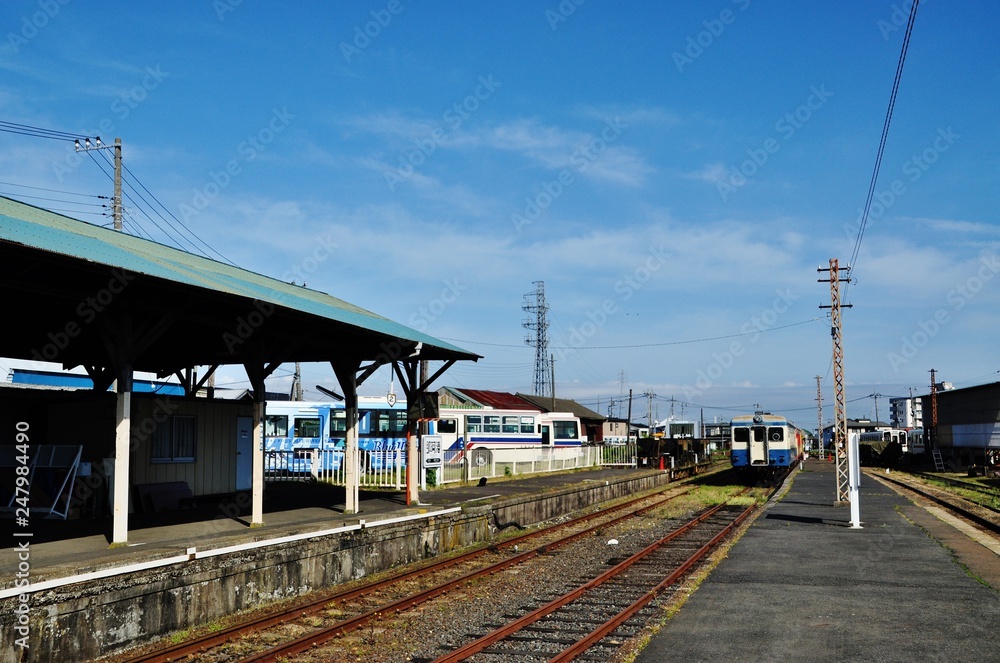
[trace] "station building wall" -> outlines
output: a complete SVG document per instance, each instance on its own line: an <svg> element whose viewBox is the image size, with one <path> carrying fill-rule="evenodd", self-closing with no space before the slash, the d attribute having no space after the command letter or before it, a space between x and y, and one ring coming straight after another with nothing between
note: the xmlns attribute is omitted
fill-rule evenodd
<svg viewBox="0 0 1000 663"><path fill-rule="evenodd" d="M185 481L194 496L234 493L236 489L238 423L240 417L252 418L253 406L251 402L163 396L152 394L133 394L131 420L131 485ZM32 445L78 445L82 447L81 462L90 463L92 475L88 478L78 474L73 513L100 513L108 502L105 462L115 456L116 397L114 393L85 390L59 390L12 388L0 388L0 445L14 445L18 422L27 423ZM164 430L178 423L190 433L193 453L184 457L164 458ZM185 430L180 430L178 445L183 454Z"/></svg>
<svg viewBox="0 0 1000 663"><path fill-rule="evenodd" d="M940 447L991 448L1000 449L1000 383L989 384L949 391L938 392L938 443ZM925 425L930 425L929 414L932 410L930 396L924 396L922 406Z"/></svg>
<svg viewBox="0 0 1000 663"><path fill-rule="evenodd" d="M252 418L254 405L247 401L232 401L140 395L133 395L131 432L132 438L132 484L158 483L185 481L195 496L231 493L236 491L238 421L240 416Z"/></svg>

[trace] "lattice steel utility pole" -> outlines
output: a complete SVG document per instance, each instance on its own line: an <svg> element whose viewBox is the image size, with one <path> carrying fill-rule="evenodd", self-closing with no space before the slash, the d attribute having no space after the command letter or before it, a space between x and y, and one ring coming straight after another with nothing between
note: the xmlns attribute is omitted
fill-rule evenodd
<svg viewBox="0 0 1000 663"><path fill-rule="evenodd" d="M818 419L817 436L818 447L822 450L824 448L823 443L823 426L822 403L822 399L821 376L816 376L817 392L816 400L817 404L817 415Z"/></svg>
<svg viewBox="0 0 1000 663"><path fill-rule="evenodd" d="M535 348L534 375L534 395L539 396L549 395L554 398L554 385L549 378L550 370L548 356L548 331L547 312L549 308L546 302L543 281L535 281L535 292L525 294L522 310L534 315L534 318L529 318L523 321L522 325L527 329L534 332L534 337L528 336L525 339L526 344ZM533 295L534 301L530 300Z"/></svg>
<svg viewBox="0 0 1000 663"><path fill-rule="evenodd" d="M930 369L931 384L930 389L931 410L930 417L930 426L925 426L925 430L929 433L926 437L925 442L927 447L931 452L938 447L937 440L938 410L937 398L938 386L936 379L936 369Z"/></svg>
<svg viewBox="0 0 1000 663"><path fill-rule="evenodd" d="M840 277L839 259L830 259L828 268L817 268L818 272L829 271L829 279L818 279L818 282L830 282L831 306L820 306L820 308L831 308L831 332L833 344L833 365L835 398L833 403L835 408L832 441L834 446L836 462L837 502L849 502L849 473L848 434L846 412L846 399L844 389L844 354L842 340L841 308L850 308L851 305L841 305L839 282L849 281L850 266L845 268L848 277Z"/></svg>

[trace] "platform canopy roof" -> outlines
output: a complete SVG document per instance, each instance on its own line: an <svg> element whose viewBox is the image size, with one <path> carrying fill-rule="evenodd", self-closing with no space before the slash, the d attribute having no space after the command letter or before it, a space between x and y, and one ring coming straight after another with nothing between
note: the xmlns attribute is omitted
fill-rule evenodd
<svg viewBox="0 0 1000 663"><path fill-rule="evenodd" d="M0 262L5 321L0 357L55 361L66 366L106 366L124 343L129 349L127 360L133 369L167 375L197 365L246 364L247 360L268 362L308 361L329 362L344 356L383 364L407 358L448 361L477 360L480 356L329 295L123 233L83 222L0 196Z"/></svg>

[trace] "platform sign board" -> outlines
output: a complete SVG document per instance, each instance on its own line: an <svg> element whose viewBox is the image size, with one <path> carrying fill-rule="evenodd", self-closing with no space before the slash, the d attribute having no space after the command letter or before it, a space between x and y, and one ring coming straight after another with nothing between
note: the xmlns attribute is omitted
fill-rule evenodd
<svg viewBox="0 0 1000 663"><path fill-rule="evenodd" d="M421 435L423 468L436 468L442 466L443 458L442 450L443 442L442 436L438 435Z"/></svg>

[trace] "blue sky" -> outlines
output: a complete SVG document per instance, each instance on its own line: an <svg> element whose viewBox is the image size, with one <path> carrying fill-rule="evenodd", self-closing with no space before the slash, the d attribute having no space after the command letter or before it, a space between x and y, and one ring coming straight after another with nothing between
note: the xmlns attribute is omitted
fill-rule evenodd
<svg viewBox="0 0 1000 663"><path fill-rule="evenodd" d="M573 2L445 3L393 1L284 4L230 0L173 3L69 2L7 1L0 8L0 120L123 141L125 167L206 245L241 267L319 289L485 356L482 361L453 367L436 385L531 392L535 350L525 344L523 297L544 281L557 393L608 413L608 402L632 390L639 419L652 392L655 414L727 419L759 405L813 427L817 376L822 376L825 420L833 416L828 287L816 267L851 262L904 35L908 1ZM997 122L1000 6L986 0L955 3L926 0L916 19L867 227L844 300L845 373L849 416L874 415L875 399L885 420L888 397L927 392L930 368L958 387L997 380L1000 367L996 347L1000 277L1000 143ZM100 224L96 199L70 194L111 195L111 182L94 161L76 154L69 143L0 133L0 193ZM128 206L130 230L178 246L146 218L142 201ZM327 366L306 366L307 396L316 383L334 385ZM386 393L389 374L378 374L361 389L367 395ZM242 369L224 368L220 382L244 381ZM289 369L268 386L286 388Z"/></svg>

